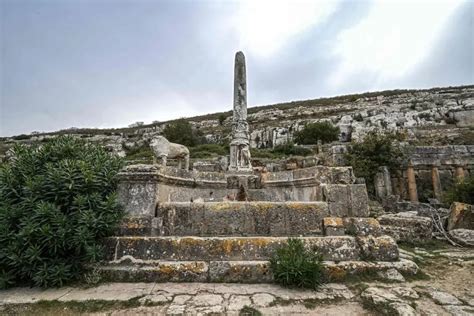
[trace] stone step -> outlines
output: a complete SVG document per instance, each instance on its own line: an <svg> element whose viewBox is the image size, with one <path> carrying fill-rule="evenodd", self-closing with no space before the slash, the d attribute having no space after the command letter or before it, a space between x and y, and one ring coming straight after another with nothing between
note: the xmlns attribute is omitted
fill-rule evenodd
<svg viewBox="0 0 474 316"><path fill-rule="evenodd" d="M187 261L214 261L269 260L280 246L284 245L287 241L287 237L125 237L110 237L105 240L107 259L117 261L125 257L144 260ZM398 259L399 254L397 245L391 237L386 236L374 237L329 236L325 237L301 237L307 248L314 250L321 254L324 260L339 261L364 260L387 261L393 261Z"/></svg>
<svg viewBox="0 0 474 316"><path fill-rule="evenodd" d="M249 236L315 236L322 234L322 220L329 215L327 202L210 202L202 203L180 202L158 204L156 216L127 217L122 223L119 234L123 236Z"/></svg>
<svg viewBox="0 0 474 316"><path fill-rule="evenodd" d="M255 261L168 261L146 260L137 260L130 257L125 257L121 260L112 262L99 268L99 273L104 281L119 282L223 282L246 283L272 283L273 279L270 262L265 260ZM342 281L349 276L361 274L375 275L376 272L394 269L405 275L415 275L418 271L418 267L414 262L404 259L392 262L360 261L347 261L341 262L323 261L325 278L330 281Z"/></svg>

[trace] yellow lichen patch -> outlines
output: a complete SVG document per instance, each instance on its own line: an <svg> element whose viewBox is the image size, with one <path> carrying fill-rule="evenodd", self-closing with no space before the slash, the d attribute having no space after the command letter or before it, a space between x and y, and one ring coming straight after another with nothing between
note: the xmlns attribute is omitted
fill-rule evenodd
<svg viewBox="0 0 474 316"><path fill-rule="evenodd" d="M260 202L255 202L250 204L253 206L254 206L255 210L260 211L260 212L265 211L265 212L269 210L274 207L274 204L270 203Z"/></svg>
<svg viewBox="0 0 474 316"><path fill-rule="evenodd" d="M323 219L323 225L327 227L343 227L343 219L339 217L327 217Z"/></svg>
<svg viewBox="0 0 474 316"><path fill-rule="evenodd" d="M344 268L335 266L327 266L326 268L326 272L327 276L330 281L340 281L346 278L347 273Z"/></svg>
<svg viewBox="0 0 474 316"><path fill-rule="evenodd" d="M169 265L160 265L159 268L159 272L166 275L170 275L174 274L176 270L171 266Z"/></svg>
<svg viewBox="0 0 474 316"><path fill-rule="evenodd" d="M380 224L378 220L374 218L368 218L367 221L368 224L372 226L380 226Z"/></svg>

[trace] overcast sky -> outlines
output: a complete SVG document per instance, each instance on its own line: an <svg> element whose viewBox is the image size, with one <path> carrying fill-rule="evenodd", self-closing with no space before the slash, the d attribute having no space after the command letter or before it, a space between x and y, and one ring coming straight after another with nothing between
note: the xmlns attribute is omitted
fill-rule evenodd
<svg viewBox="0 0 474 316"><path fill-rule="evenodd" d="M232 109L233 65L235 51L241 50L246 54L247 65L249 106L260 105L360 92L402 88L423 88L474 83L474 0L427 1L218 1L28 0L0 0L1 9L0 102L0 135L5 136L36 131L50 131L71 127L121 127L137 121L152 122L228 110Z"/></svg>

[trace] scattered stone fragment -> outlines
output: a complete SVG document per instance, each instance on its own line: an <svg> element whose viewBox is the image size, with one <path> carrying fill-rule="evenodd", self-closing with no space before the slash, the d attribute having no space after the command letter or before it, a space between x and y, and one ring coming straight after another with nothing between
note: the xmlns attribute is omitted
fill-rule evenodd
<svg viewBox="0 0 474 316"><path fill-rule="evenodd" d="M250 306L252 303L250 299L250 297L242 295L232 295L229 299L228 310L232 311L239 310L246 306Z"/></svg>
<svg viewBox="0 0 474 316"><path fill-rule="evenodd" d="M472 316L474 313L474 307L469 306L451 305L444 305L443 308L447 311L453 315L460 316Z"/></svg>
<svg viewBox="0 0 474 316"><path fill-rule="evenodd" d="M462 304L456 297L449 293L444 292L435 290L435 291L428 292L432 298L435 302L436 303L440 305L460 305Z"/></svg>
<svg viewBox="0 0 474 316"><path fill-rule="evenodd" d="M393 308L393 313L394 315L405 316L413 316L418 315L418 314L412 306L407 303L403 303L393 302L395 303L390 303L389 306L392 310Z"/></svg>
<svg viewBox="0 0 474 316"><path fill-rule="evenodd" d="M449 231L449 233L454 240L459 243L463 245L472 246L474 246L474 230L470 229L454 229Z"/></svg>
<svg viewBox="0 0 474 316"><path fill-rule="evenodd" d="M254 304L255 305L259 307L266 307L268 306L275 301L275 297L273 295L265 293L260 293L252 296L252 300Z"/></svg>
<svg viewBox="0 0 474 316"><path fill-rule="evenodd" d="M474 229L474 207L468 204L457 202L455 202L451 205L448 220L448 225L447 230L461 229Z"/></svg>
<svg viewBox="0 0 474 316"><path fill-rule="evenodd" d="M393 282L405 282L405 278L395 269L393 268L385 271L380 271L377 273L379 277L385 280Z"/></svg>
<svg viewBox="0 0 474 316"><path fill-rule="evenodd" d="M180 305L184 304L191 299L191 296L189 295L176 295L173 300L173 304L176 305Z"/></svg>
<svg viewBox="0 0 474 316"><path fill-rule="evenodd" d="M418 293L416 291L409 287L394 287L390 289L392 290L391 291L397 295L398 297L412 299L418 299L419 297Z"/></svg>
<svg viewBox="0 0 474 316"><path fill-rule="evenodd" d="M164 295L160 294L151 294L153 295L148 295L144 297L139 300L142 304L146 304L145 305L149 303L158 304L164 304L169 302L168 298Z"/></svg>
<svg viewBox="0 0 474 316"><path fill-rule="evenodd" d="M191 303L196 306L209 306L218 305L222 304L224 298L220 295L212 294L198 294L192 299Z"/></svg>

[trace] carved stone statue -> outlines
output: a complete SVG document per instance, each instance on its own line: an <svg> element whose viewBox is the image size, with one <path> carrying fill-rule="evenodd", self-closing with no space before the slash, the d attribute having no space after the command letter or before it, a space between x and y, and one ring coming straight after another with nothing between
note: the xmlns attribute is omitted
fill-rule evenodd
<svg viewBox="0 0 474 316"><path fill-rule="evenodd" d="M234 80L234 96L233 107L232 138L230 144L230 154L229 171L252 171L249 142L249 130L247 120L247 97L245 55L241 52L237 52L235 57Z"/></svg>
<svg viewBox="0 0 474 316"><path fill-rule="evenodd" d="M187 170L189 169L189 161L190 153L187 147L183 145L169 142L165 137L161 136L154 136L150 142L150 147L156 157L160 160L162 165L166 166L167 162L167 158L178 159L178 168L182 169L182 163L184 160L184 169Z"/></svg>

